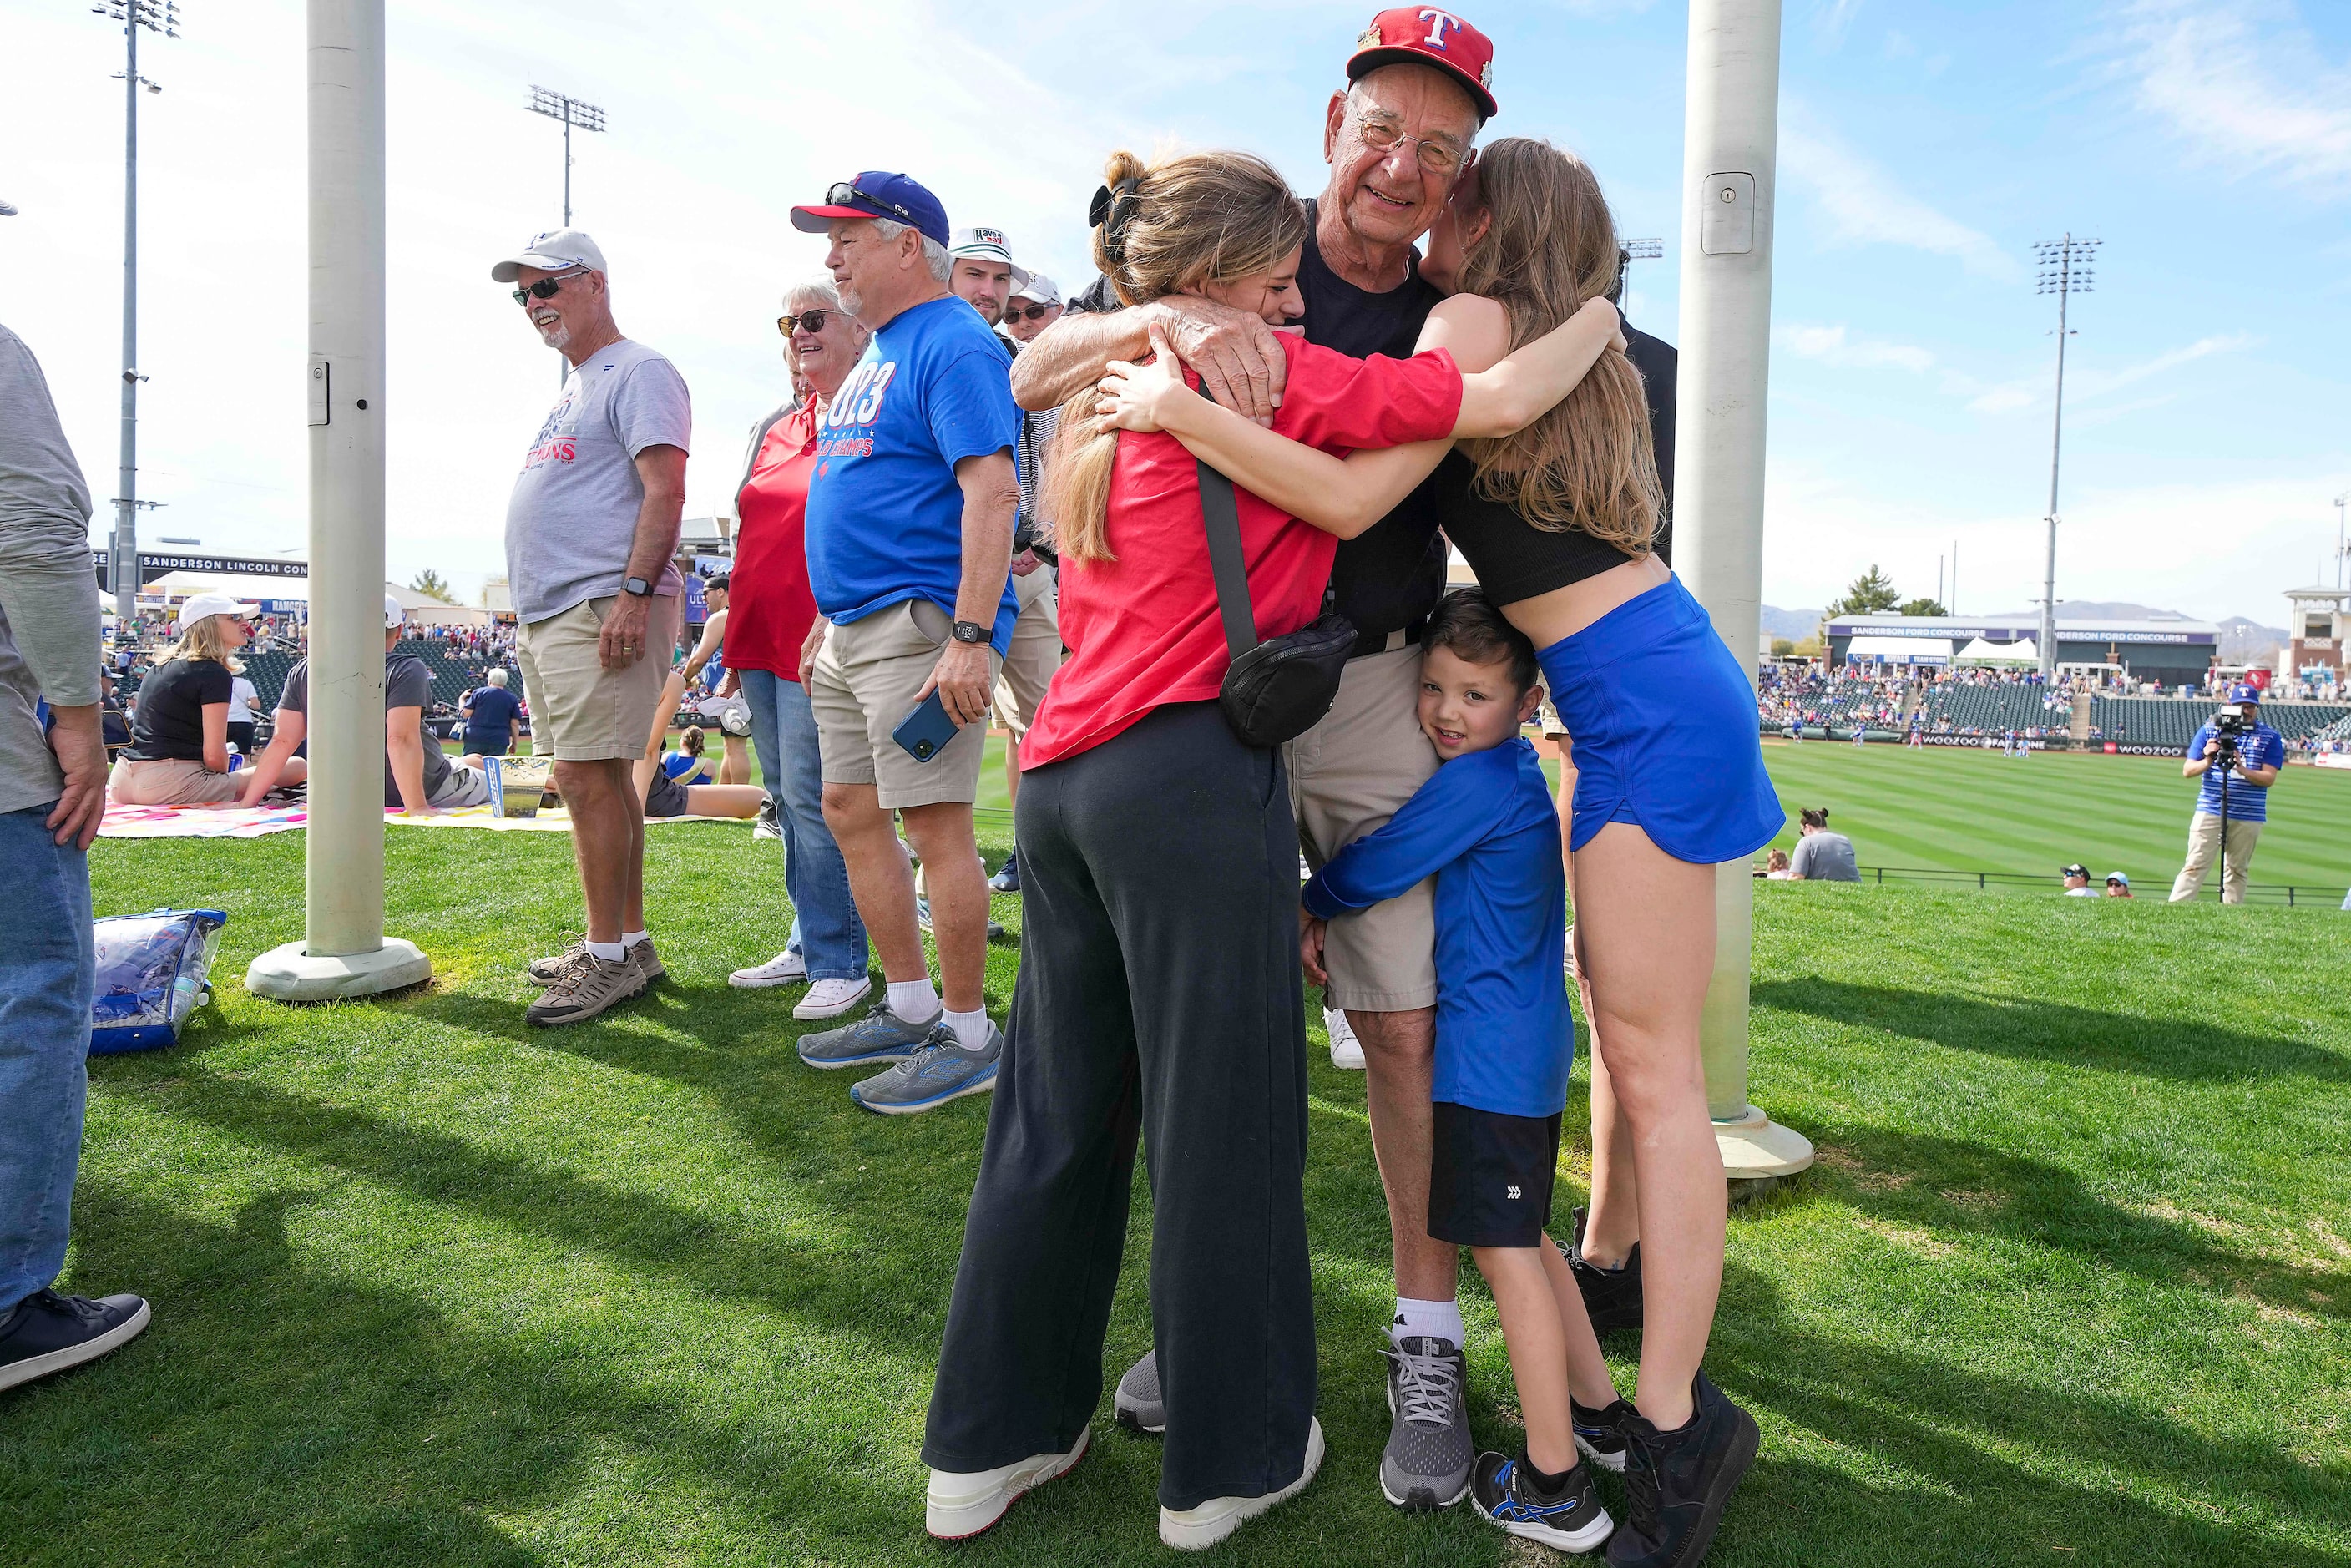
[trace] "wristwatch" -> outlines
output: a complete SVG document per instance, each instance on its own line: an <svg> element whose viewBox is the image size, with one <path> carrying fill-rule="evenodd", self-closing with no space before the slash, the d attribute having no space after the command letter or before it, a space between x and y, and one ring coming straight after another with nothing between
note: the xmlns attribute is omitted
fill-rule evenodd
<svg viewBox="0 0 2351 1568"><path fill-rule="evenodd" d="M650 596L653 589L643 578L632 576L626 579L622 585L622 590L625 593L641 598Z"/></svg>
<svg viewBox="0 0 2351 1568"><path fill-rule="evenodd" d="M950 635L955 641L968 644L978 644L987 643L990 639L989 629L979 623L967 621L957 621L951 625Z"/></svg>

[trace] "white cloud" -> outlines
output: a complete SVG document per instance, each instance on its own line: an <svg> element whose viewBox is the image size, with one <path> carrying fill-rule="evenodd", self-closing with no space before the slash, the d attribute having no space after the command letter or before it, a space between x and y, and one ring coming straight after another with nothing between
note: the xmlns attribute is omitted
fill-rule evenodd
<svg viewBox="0 0 2351 1568"><path fill-rule="evenodd" d="M2069 371L2066 393L2068 405L2092 401L2211 356L2233 352L2253 346L2259 340L2249 333L2210 335L2140 361L2110 370L2077 366ZM2053 386L2053 368L2049 377L2029 377L1987 388L1975 394L1968 405L1971 412L1989 413L2009 413L2036 405L2048 396Z"/></svg>
<svg viewBox="0 0 2351 1568"><path fill-rule="evenodd" d="M1840 44L1854 17L1861 8L1864 0L1815 0L1813 11L1814 24L1823 41L1833 47Z"/></svg>
<svg viewBox="0 0 2351 1568"><path fill-rule="evenodd" d="M2296 24L2265 26L2293 16L2290 8L2257 0L2139 0L2126 10L2124 71L2136 78L2136 96L2143 108L2168 121L2209 159L2247 172L2270 172L2296 183L2337 185L2351 174L2351 68L2326 60L2307 31Z"/></svg>
<svg viewBox="0 0 2351 1568"><path fill-rule="evenodd" d="M1903 187L1892 173L1847 144L1793 101L1785 105L1780 129L1781 167L1811 193L1831 222L1831 238L1838 242L1896 246L1953 257L1971 272L2004 282L2022 278L2022 264L1987 235L1947 214Z"/></svg>
<svg viewBox="0 0 2351 1568"><path fill-rule="evenodd" d="M1779 345L1800 357L1818 361L1841 369L1896 369L1922 373L1935 367L1935 356L1923 347L1853 334L1842 324L1824 326L1792 324L1774 329L1774 340Z"/></svg>

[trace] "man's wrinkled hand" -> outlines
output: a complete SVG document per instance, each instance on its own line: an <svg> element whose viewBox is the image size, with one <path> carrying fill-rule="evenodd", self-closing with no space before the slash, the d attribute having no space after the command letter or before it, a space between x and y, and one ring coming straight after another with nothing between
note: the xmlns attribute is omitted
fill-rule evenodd
<svg viewBox="0 0 2351 1568"><path fill-rule="evenodd" d="M1316 985L1328 985L1328 977L1323 961L1328 923L1314 915L1301 905L1299 912L1301 933L1301 961L1308 977Z"/></svg>
<svg viewBox="0 0 2351 1568"><path fill-rule="evenodd" d="M624 592L617 596L613 606L603 621L599 640L600 663L608 670L623 670L651 652L647 644L650 612L650 598Z"/></svg>
<svg viewBox="0 0 2351 1568"><path fill-rule="evenodd" d="M943 707L959 727L982 720L989 711L993 673L989 645L950 642L942 651L931 675L915 695L918 702L925 700L934 689L940 691Z"/></svg>
<svg viewBox="0 0 2351 1568"><path fill-rule="evenodd" d="M1270 425L1286 382L1286 356L1272 329L1260 318L1194 295L1171 296L1140 308L1147 325L1162 329L1178 358L1198 373L1206 388L1217 402L1262 425Z"/></svg>
<svg viewBox="0 0 2351 1568"><path fill-rule="evenodd" d="M99 706L94 704L80 706L51 708L55 719L47 739L65 776L59 800L45 822L58 845L72 843L86 851L93 841L104 813L109 770Z"/></svg>

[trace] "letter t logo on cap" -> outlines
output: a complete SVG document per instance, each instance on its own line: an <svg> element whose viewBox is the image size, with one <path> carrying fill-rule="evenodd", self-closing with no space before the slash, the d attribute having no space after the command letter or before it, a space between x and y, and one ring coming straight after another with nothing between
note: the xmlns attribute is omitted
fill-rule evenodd
<svg viewBox="0 0 2351 1568"><path fill-rule="evenodd" d="M1421 18L1430 22L1430 28L1426 41L1429 46L1441 50L1446 48L1445 35L1448 29L1458 29L1463 24L1459 18L1449 13L1435 8L1423 8L1417 14Z"/></svg>

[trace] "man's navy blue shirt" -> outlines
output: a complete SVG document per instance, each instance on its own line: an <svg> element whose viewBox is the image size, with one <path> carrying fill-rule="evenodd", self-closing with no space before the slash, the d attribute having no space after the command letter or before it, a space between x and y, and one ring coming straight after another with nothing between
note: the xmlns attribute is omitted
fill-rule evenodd
<svg viewBox="0 0 2351 1568"><path fill-rule="evenodd" d="M2258 721L2238 737L2238 756L2242 769L2281 767L2285 760L2285 745L2281 732ZM2227 784L2227 815L2231 821L2265 821L2267 787L2252 785L2239 773L2229 777ZM2196 811L2207 814L2220 815L2222 775L2217 768L2208 768L2202 777ZM2204 746L2217 735L2209 722L2196 733L2186 753L2190 760L2202 757Z"/></svg>
<svg viewBox="0 0 2351 1568"><path fill-rule="evenodd" d="M1444 763L1384 828L1349 844L1308 883L1303 897L1309 912L1328 920L1396 896L1435 873L1436 958L1438 984L1434 1100L1511 1115L1545 1118L1564 1109L1574 1040L1564 981L1565 885L1559 819L1536 753L1523 737Z"/></svg>

